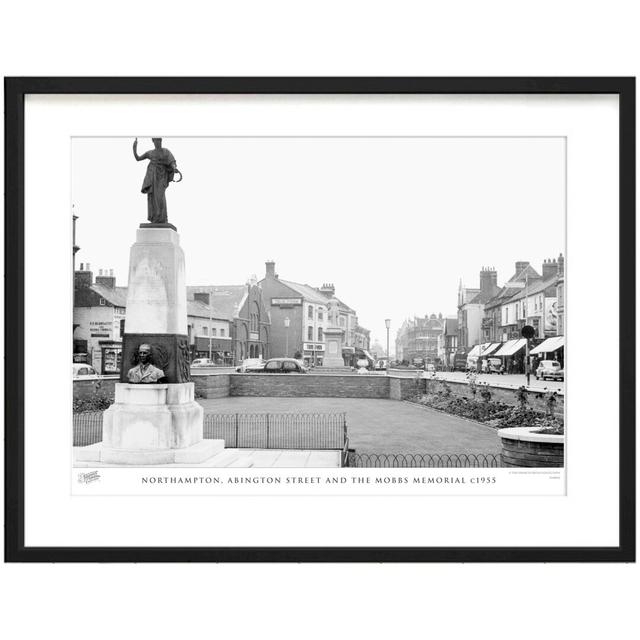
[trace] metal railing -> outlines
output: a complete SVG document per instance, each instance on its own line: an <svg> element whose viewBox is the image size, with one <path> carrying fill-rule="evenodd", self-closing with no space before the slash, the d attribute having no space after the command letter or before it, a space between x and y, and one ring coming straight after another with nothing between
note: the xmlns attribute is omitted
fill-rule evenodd
<svg viewBox="0 0 640 640"><path fill-rule="evenodd" d="M358 453L353 450L348 453L346 466L350 467L399 468L494 468L503 467L500 454L477 453L473 454L442 454L378 453Z"/></svg>
<svg viewBox="0 0 640 640"><path fill-rule="evenodd" d="M102 435L103 411L73 413L73 446L86 446L97 443L102 441Z"/></svg>
<svg viewBox="0 0 640 640"><path fill-rule="evenodd" d="M204 439L224 439L226 448L287 449L335 449L343 451L343 460L348 446L346 413L204 413ZM77 413L73 415L73 446L85 446L102 441L102 411Z"/></svg>
<svg viewBox="0 0 640 640"><path fill-rule="evenodd" d="M346 413L231 413L227 414L209 413L204 415L204 439L224 439L225 447L238 448L290 449L343 449L347 438Z"/></svg>

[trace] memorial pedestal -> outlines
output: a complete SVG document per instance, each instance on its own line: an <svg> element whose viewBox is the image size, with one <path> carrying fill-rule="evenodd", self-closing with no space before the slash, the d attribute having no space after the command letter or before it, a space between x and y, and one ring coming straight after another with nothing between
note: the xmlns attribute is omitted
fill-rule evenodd
<svg viewBox="0 0 640 640"><path fill-rule="evenodd" d="M203 408L194 400L194 383L172 384L128 384L116 383L115 388L115 403L105 411L103 418L103 439L101 447L93 447L77 451L78 460L115 464L136 465L179 463L197 464L206 460L224 449L224 440L203 440Z"/></svg>
<svg viewBox="0 0 640 640"><path fill-rule="evenodd" d="M187 305L184 254L179 244L179 236L172 225L157 224L137 229L136 241L131 248L122 365L121 382L115 385L115 403L103 414L103 440L100 444L76 450L77 461L125 465L196 464L204 462L224 449L224 440L203 440L203 409L194 399L194 385L190 380L190 363L187 333ZM128 372L133 366L141 344L148 344L152 364L164 373L161 383L128 383Z"/></svg>
<svg viewBox="0 0 640 640"><path fill-rule="evenodd" d="M330 327L324 330L324 337L326 344L325 352L323 360L323 369L343 369L347 370L350 368L345 366L342 354L342 349L344 337L344 329L337 327Z"/></svg>
<svg viewBox="0 0 640 640"><path fill-rule="evenodd" d="M190 381L190 363L187 330L187 311L184 254L179 244L179 235L171 225L155 225L137 229L136 242L131 246L126 311L125 331L123 342L121 382L128 382L127 373L134 363L134 357L140 345L145 343L150 345L154 365L164 371L166 383L182 383Z"/></svg>

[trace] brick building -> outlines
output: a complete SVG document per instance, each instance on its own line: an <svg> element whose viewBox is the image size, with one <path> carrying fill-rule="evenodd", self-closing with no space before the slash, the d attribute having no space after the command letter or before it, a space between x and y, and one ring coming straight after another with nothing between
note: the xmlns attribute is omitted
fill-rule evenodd
<svg viewBox="0 0 640 640"><path fill-rule="evenodd" d="M203 357L208 357L209 342L214 342L215 359L226 364L240 364L245 358L271 358L270 331L271 321L262 296L262 292L254 277L244 285L229 285L191 286L187 287L188 304L192 306L196 304L201 305L205 313L209 313L209 302L211 302L212 321L210 327L202 326L198 332L196 322L189 324L190 336L190 343L194 345L194 354ZM219 326L222 321L226 326Z"/></svg>
<svg viewBox="0 0 640 640"><path fill-rule="evenodd" d="M115 374L120 371L122 352L122 339L124 328L127 287L118 287L112 270L100 270L94 282L90 264L80 263L80 269L74 272L73 341L73 362L89 362L100 374Z"/></svg>
<svg viewBox="0 0 640 640"><path fill-rule="evenodd" d="M426 361L434 363L439 361L438 348L439 340L443 330L444 322L442 313L432 314L405 320L398 331L395 342L396 359L412 364L422 364Z"/></svg>
<svg viewBox="0 0 640 640"><path fill-rule="evenodd" d="M325 283L320 288L283 279L275 272L275 261L266 261L265 277L259 282L265 304L271 319L271 357L286 356L292 357L298 352L307 364L321 365L324 357L325 346L324 333L329 324L327 303L335 294L335 285ZM368 330L359 326L356 312L339 298L339 326L344 329L343 357L346 364L354 364L362 349L368 348L369 338Z"/></svg>

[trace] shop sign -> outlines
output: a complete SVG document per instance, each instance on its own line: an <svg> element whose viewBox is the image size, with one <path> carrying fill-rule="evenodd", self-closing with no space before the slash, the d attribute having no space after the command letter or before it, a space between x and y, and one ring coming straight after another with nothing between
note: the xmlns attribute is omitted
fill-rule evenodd
<svg viewBox="0 0 640 640"><path fill-rule="evenodd" d="M285 306L302 305L302 298L271 298L271 306Z"/></svg>

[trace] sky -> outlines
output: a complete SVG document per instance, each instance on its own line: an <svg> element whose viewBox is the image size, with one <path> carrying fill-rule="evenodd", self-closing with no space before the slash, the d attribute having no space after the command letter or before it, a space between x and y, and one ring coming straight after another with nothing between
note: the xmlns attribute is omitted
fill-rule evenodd
<svg viewBox="0 0 640 640"><path fill-rule="evenodd" d="M253 275L263 278L266 260L274 260L280 278L316 286L332 281L337 296L356 311L361 325L371 330L371 339L386 342L385 318L391 318L391 340L405 318L433 313L456 316L458 283L477 288L481 267L496 267L499 285L513 276L515 261L528 260L540 273L542 261L565 252L565 147L563 138L305 137L163 138L163 145L173 153L184 180L170 185L166 192L169 221L177 227L185 254L187 285L243 284ZM146 222L146 197L140 190L148 161L136 162L132 152L133 138L73 138L71 201L77 219L76 242L80 247L75 263L90 263L95 277L100 269L113 269L119 287L127 284L129 250L139 223ZM153 148L150 138L139 138L138 154Z"/></svg>

